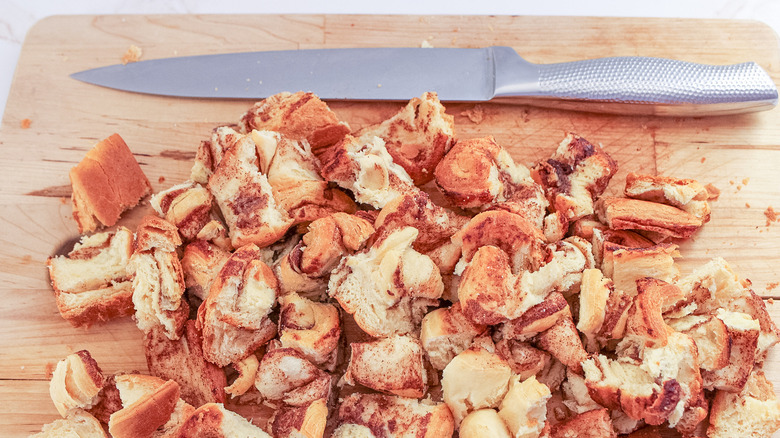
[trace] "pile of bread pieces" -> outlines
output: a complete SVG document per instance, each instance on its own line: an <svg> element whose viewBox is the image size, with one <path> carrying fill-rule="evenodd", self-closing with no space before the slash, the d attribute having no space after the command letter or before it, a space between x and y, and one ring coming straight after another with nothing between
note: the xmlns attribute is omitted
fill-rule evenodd
<svg viewBox="0 0 780 438"><path fill-rule="evenodd" d="M157 214L144 217L134 231L115 223L152 190L125 142L117 134L99 143L72 172L74 216L83 237L68 255L50 257L47 263L60 315L75 326L88 326L131 315L143 335L149 373L104 374L87 350L73 353L57 364L49 391L62 418L47 425L35 436L128 437L479 437L652 437L672 428L685 437L770 437L780 426L780 404L761 367L769 349L780 341L780 334L760 297L719 257L682 277L676 263L679 240L689 238L710 220L711 193L697 180L629 173L622 196L603 196L619 165L603 148L573 133L567 134L550 158L525 167L491 137L456 139L453 120L433 92L414 99L388 120L355 132L313 93L280 93L255 104L233 126L220 126L199 146L189 180L152 195L149 202ZM274 411L269 420L252 423L225 406L262 405Z"/></svg>

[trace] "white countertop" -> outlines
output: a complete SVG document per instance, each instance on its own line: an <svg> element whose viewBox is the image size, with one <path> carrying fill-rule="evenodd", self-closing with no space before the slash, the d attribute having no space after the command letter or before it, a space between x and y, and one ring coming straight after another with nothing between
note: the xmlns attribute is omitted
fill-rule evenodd
<svg viewBox="0 0 780 438"><path fill-rule="evenodd" d="M512 0L397 0L380 2L369 0L293 0L284 2L263 0L214 1L204 0L72 0L65 2L54 0L0 0L0 118L4 110L18 57L27 31L39 20L47 16L66 14L100 14L191 13L210 14L229 13L268 14L291 13L431 14L481 15L485 14L514 15L554 15L710 18L756 19L768 24L780 34L780 0L656 0L649 2L606 0L548 0L544 1Z"/></svg>

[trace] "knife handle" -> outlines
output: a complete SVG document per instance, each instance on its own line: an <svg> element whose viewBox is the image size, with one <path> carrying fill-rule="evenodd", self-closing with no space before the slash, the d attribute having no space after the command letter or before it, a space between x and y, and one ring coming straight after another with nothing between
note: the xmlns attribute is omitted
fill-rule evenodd
<svg viewBox="0 0 780 438"><path fill-rule="evenodd" d="M529 88L528 83L514 90L505 83L497 98L535 96L533 104L541 100L549 100L545 106L564 107L597 111L632 114L697 115L727 114L749 110L760 110L777 105L778 93L775 84L766 72L754 62L722 66L700 64L669 59L646 57L611 57L552 64L536 64L538 71L538 83ZM565 102L552 103L561 99Z"/></svg>

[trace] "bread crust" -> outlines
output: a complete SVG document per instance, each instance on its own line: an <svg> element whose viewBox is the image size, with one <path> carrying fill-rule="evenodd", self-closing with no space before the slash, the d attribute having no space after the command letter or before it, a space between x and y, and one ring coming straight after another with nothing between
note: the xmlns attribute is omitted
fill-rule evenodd
<svg viewBox="0 0 780 438"><path fill-rule="evenodd" d="M159 328L151 330L144 338L144 349L149 370L151 374L164 380L175 380L179 385L182 399L193 406L198 407L206 403L222 403L226 400L225 388L227 384L225 374L223 370L205 359L202 348L202 337L194 320L190 320L185 323L184 335L177 341L170 340Z"/></svg>
<svg viewBox="0 0 780 438"><path fill-rule="evenodd" d="M108 428L111 435L117 438L132 438L150 436L161 426L168 422L179 398L179 386L173 381L168 380L154 391L145 394L135 402L111 415Z"/></svg>
<svg viewBox="0 0 780 438"><path fill-rule="evenodd" d="M99 142L88 152L79 164L70 170L70 177L72 188L73 216L78 225L79 233L83 234L105 226L111 226L116 224L121 214L126 210L137 205L141 198L151 192L151 185L123 139L116 133Z"/></svg>
<svg viewBox="0 0 780 438"><path fill-rule="evenodd" d="M702 225L702 220L683 210L672 206L636 199L602 197L594 206L599 219L613 229L618 230L641 230L659 233L665 236L676 238L690 238Z"/></svg>

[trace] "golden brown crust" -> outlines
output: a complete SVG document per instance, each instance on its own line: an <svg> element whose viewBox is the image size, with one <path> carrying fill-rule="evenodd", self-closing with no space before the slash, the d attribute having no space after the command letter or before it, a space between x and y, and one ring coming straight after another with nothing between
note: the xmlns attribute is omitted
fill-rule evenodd
<svg viewBox="0 0 780 438"><path fill-rule="evenodd" d="M640 230L659 233L666 236L677 238L689 238L702 226L702 220L689 213L672 206L637 199L604 197L599 199L595 206L599 219L613 229L618 230Z"/></svg>
<svg viewBox="0 0 780 438"><path fill-rule="evenodd" d="M73 215L79 227L79 232L83 234L101 227L114 225L124 211L138 204L141 198L151 192L151 185L123 139L118 134L114 134L95 145L85 156L80 163L70 170L70 178L73 191Z"/></svg>
<svg viewBox="0 0 780 438"><path fill-rule="evenodd" d="M350 132L350 128L345 122L339 121L337 117L322 100L312 93L302 92L290 93L284 92L269 97L253 105L241 118L239 124L242 132L248 133L255 129L276 131L294 140L307 140L315 153L339 141Z"/></svg>
<svg viewBox="0 0 780 438"><path fill-rule="evenodd" d="M481 138L459 140L437 165L434 174L438 189L455 205L462 208L483 208L487 205L509 201L517 194L519 201L537 198L530 193L538 188L531 178L528 169L514 161L507 151L497 144L492 135ZM536 217L542 214L546 205L538 204L536 210L541 210L531 216Z"/></svg>
<svg viewBox="0 0 780 438"><path fill-rule="evenodd" d="M193 319L186 322L183 336L178 341L172 341L166 337L160 328L154 329L147 333L144 339L144 349L149 370L151 374L164 380L175 380L179 385L182 399L193 406L197 407L210 402L223 403L226 398L225 392L226 378L223 370L205 359L202 348L202 337Z"/></svg>
<svg viewBox="0 0 780 438"><path fill-rule="evenodd" d="M454 121L453 117L445 113L445 108L441 105L435 92L426 92L419 98L414 98L395 115L379 124L361 129L356 135L360 137L367 136L376 136L383 139L389 154L393 157L393 161L403 167L412 178L416 186L420 186L433 179L433 173L438 163L455 142L454 135Z"/></svg>
<svg viewBox="0 0 780 438"><path fill-rule="evenodd" d="M452 240L461 246L462 258L465 263L471 262L474 255L479 248L490 245L502 249L511 259L512 271L516 273L522 270L536 270L543 263L543 259L546 255L543 249L544 238L540 230L522 216L501 210L480 213L472 218L465 226L452 236Z"/></svg>
<svg viewBox="0 0 780 438"><path fill-rule="evenodd" d="M388 338L362 343L354 342L350 344L351 350L349 364L343 379L350 384L359 384L383 393L405 397L422 398L428 389L423 360L423 349L419 340L408 336L394 336Z"/></svg>
<svg viewBox="0 0 780 438"><path fill-rule="evenodd" d="M634 300L634 304L629 313L626 327L627 333L642 338L647 346L656 347L666 346L669 332L673 330L663 321L662 308L664 298L669 295L678 295L682 292L677 286L654 278L645 277L636 280L638 293Z"/></svg>
<svg viewBox="0 0 780 438"><path fill-rule="evenodd" d="M111 415L108 428L111 435L117 438L134 438L152 435L158 428L168 422L179 398L179 385L169 380L154 391L146 393L133 403Z"/></svg>
<svg viewBox="0 0 780 438"><path fill-rule="evenodd" d="M593 201L604 192L611 178L617 171L617 162L598 146L593 144L573 133L568 133L551 158L534 166L531 171L532 178L543 187L551 207L569 221L577 220L594 212Z"/></svg>

